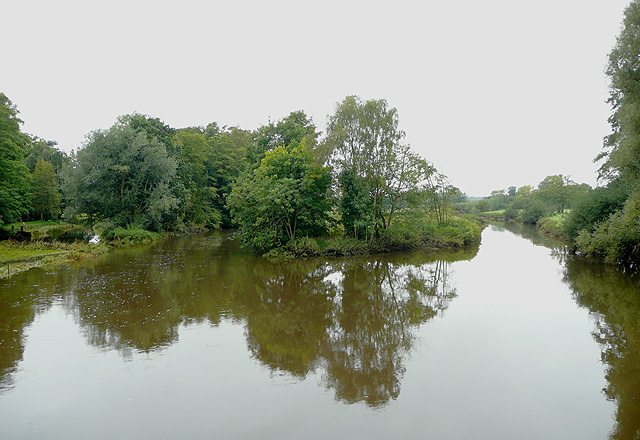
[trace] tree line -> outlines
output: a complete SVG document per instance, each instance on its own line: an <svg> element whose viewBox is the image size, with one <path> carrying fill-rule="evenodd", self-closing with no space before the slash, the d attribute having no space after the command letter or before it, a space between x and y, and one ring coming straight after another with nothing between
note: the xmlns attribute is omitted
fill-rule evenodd
<svg viewBox="0 0 640 440"><path fill-rule="evenodd" d="M444 224L452 220L454 202L465 197L433 165L413 151L405 141L405 134L399 127L398 112L383 99L365 101L355 96L346 97L329 117L326 133L322 136L313 122L303 111L295 111L278 121L271 122L252 131L210 123L205 127L174 128L151 116L138 114L120 116L110 129L92 131L79 151L65 154L55 144L21 132L17 108L4 94L0 94L0 174L0 221L4 224L31 219L55 219L62 217L69 222L81 222L105 233L120 229L135 229L162 232L239 226L244 245L262 253L294 243L301 237L317 237L339 234L373 244L392 232L405 231L417 217Z"/></svg>
<svg viewBox="0 0 640 440"><path fill-rule="evenodd" d="M517 220L524 223L537 224L546 217L556 214L568 214L579 205L580 201L593 189L585 183L578 184L569 177L560 174L548 176L543 179L537 186L525 185L519 188L512 186L505 190L494 190L490 195L474 203L467 203L464 209L468 210L472 208L481 213L492 213L497 211L501 212L505 220Z"/></svg>

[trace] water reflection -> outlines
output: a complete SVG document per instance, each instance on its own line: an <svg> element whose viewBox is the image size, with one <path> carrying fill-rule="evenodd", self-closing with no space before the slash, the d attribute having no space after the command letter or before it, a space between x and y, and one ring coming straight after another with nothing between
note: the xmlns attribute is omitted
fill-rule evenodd
<svg viewBox="0 0 640 440"><path fill-rule="evenodd" d="M551 255L563 265L563 279L573 292L573 298L577 304L588 309L595 324L593 336L601 347L601 359L605 367L605 377L608 383L603 391L608 399L616 403L616 423L610 435L611 440L636 440L640 438L640 273L603 265L593 261L587 261L568 254L564 245L560 242L540 235L534 227L510 223L491 226L497 230L506 229L530 241L535 245L551 248Z"/></svg>
<svg viewBox="0 0 640 440"><path fill-rule="evenodd" d="M405 359L413 344L415 328L445 310L456 289L449 280L451 262L472 258L478 249L441 254L421 253L387 255L369 258L322 260L305 260L276 264L243 252L234 241L220 233L208 236L179 238L146 248L123 250L83 264L73 270L60 270L55 273L32 271L0 284L0 370L2 387L7 388L24 350L24 331L37 315L38 307L45 307L55 296L79 324L89 345L118 350L127 358L134 351L149 352L161 349L177 341L180 325L207 322L215 326L226 318L244 325L248 350L255 359L272 369L302 378L320 369L324 385L335 392L336 399L351 403L364 401L371 406L382 405L399 395Z"/></svg>
<svg viewBox="0 0 640 440"><path fill-rule="evenodd" d="M601 347L603 361L606 371L607 386L604 391L608 399L616 402L616 424L610 437L617 440L635 440L640 438L640 291L638 274L631 276L613 268L573 259L567 262L565 269L565 279L574 292L574 298L578 304L589 309L596 325L593 335Z"/></svg>
<svg viewBox="0 0 640 440"><path fill-rule="evenodd" d="M539 233L537 227L534 225L525 224L514 222L493 223L491 227L499 231L508 231L526 239L536 246L546 247L551 250L550 255L560 263L564 264L569 254L566 245L560 241L556 239L548 237Z"/></svg>
<svg viewBox="0 0 640 440"><path fill-rule="evenodd" d="M422 264L418 261L406 262L383 260L357 260L342 264L339 270L343 277L338 289L341 295L333 313L333 320L324 345L323 356L326 363L325 383L327 387L335 389L336 398L350 403L364 401L369 405L376 406L396 398L400 392L400 380L405 370L403 359L411 349L414 327L432 318L445 309L448 303L455 295L455 290L447 281L450 269L449 263L442 261Z"/></svg>
<svg viewBox="0 0 640 440"><path fill-rule="evenodd" d="M52 300L57 290L58 283L63 280L65 271L61 270L59 274L47 274L41 269L32 269L15 280L4 280L0 285L0 393L13 387L13 374L23 357L25 341L25 330L34 320L37 315L46 311L51 307Z"/></svg>

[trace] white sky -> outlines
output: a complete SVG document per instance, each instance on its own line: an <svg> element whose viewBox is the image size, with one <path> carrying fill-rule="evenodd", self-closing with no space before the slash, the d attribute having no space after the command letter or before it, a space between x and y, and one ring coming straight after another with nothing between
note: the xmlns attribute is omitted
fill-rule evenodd
<svg viewBox="0 0 640 440"><path fill-rule="evenodd" d="M597 166L591 161L600 151L603 137L609 132L608 82L603 72L629 0L565 0L351 1L347 0L315 2L274 0L266 1L174 1L6 0L0 4L3 40L0 88L18 107L24 131L58 143L66 151L80 147L89 131L110 127L118 116L136 111L155 117L176 128L213 123L251 129L303 109L323 132L336 103L352 93L364 99L384 98L397 110L408 142L466 194L480 196L509 186L536 185L547 175L560 173L594 186Z"/></svg>

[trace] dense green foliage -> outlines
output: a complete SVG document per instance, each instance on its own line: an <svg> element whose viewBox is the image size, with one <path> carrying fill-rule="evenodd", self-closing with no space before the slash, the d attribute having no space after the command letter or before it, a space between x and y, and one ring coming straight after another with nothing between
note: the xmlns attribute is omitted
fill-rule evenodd
<svg viewBox="0 0 640 440"><path fill-rule="evenodd" d="M328 214L330 206L329 192L331 177L329 170L313 164L312 159L304 147L300 146L288 149L283 145L271 151L267 151L259 167L255 170L242 176L237 182L228 200L232 215L241 227L241 237L245 245L262 252L284 245L299 236L319 236L326 233L329 219Z"/></svg>
<svg viewBox="0 0 640 440"><path fill-rule="evenodd" d="M336 106L335 112L329 118L324 151L330 153L330 161L338 174L337 179L341 195L340 210L344 230L355 237L366 236L372 244L380 235L380 231L391 228L398 214L403 210L420 208L430 204L429 213L434 215L439 222L445 221L449 211L450 197L456 191L446 181L445 177L437 173L434 167L414 152L404 141L405 133L400 129L397 110L389 106L386 100L371 100L364 102L355 96L349 96Z"/></svg>
<svg viewBox="0 0 640 440"><path fill-rule="evenodd" d="M108 130L101 130L93 132L84 148L78 152L73 167L68 167L63 176L63 187L69 203L67 215L87 214L90 219L107 222L111 225L124 227L133 225L152 230L158 230L169 221L173 220L180 201L173 189L172 182L177 170L177 161L168 154L165 144L144 132L137 132L129 122L123 119Z"/></svg>
<svg viewBox="0 0 640 440"><path fill-rule="evenodd" d="M173 139L180 164L178 172L179 179L186 190L180 218L185 224L203 226L210 229L221 226L228 227L233 224L225 201L231 191L233 183L246 166L245 157L246 151L252 140L251 133L234 127L221 129L215 122L204 127L193 127L177 130Z"/></svg>
<svg viewBox="0 0 640 440"><path fill-rule="evenodd" d="M600 187L588 192L585 196L578 200L567 219L566 231L567 235L570 239L575 239L581 230L587 230L594 225L603 221L622 208L627 197L627 193L618 180L610 183L607 187Z"/></svg>
<svg viewBox="0 0 640 440"><path fill-rule="evenodd" d="M348 169L341 172L338 179L338 182L342 191L342 196L340 200L339 208L342 224L346 232L356 238L361 237L366 237L369 233L369 226L373 223L372 212L372 202L369 187L364 179L356 174L355 170Z"/></svg>
<svg viewBox="0 0 640 440"><path fill-rule="evenodd" d="M42 159L39 159L32 174L32 185L31 192L32 196L31 203L33 208L40 216L40 220L50 219L54 219L58 218L60 209L61 197L55 172L52 164Z"/></svg>
<svg viewBox="0 0 640 440"><path fill-rule="evenodd" d="M71 158L63 152L57 149L55 141L48 141L38 138L33 138L25 153L26 155L24 163L32 174L35 170L36 166L39 161L42 160L51 164L57 176L64 166L68 164Z"/></svg>
<svg viewBox="0 0 640 440"><path fill-rule="evenodd" d="M454 206L464 195L430 164L404 143L404 132L400 130L397 110L383 100L363 101L353 95L336 106L336 113L330 117L327 133L322 139L312 120L302 111L295 111L278 121L268 123L252 132L233 127L219 127L215 122L203 127L172 128L157 118L140 114L122 115L111 128L90 132L83 147L69 156L61 152L53 142L20 133L17 111L7 98L4 102L3 157L13 180L5 179L7 196L0 200L3 222L33 218L57 220L63 210L65 222L82 223L111 241L136 242L147 240L167 231L179 232L237 226L244 245L260 253L278 254L278 249L302 256L305 249L324 248L320 243L345 235L354 238L359 253L417 247L463 246L479 240L479 228L472 222L456 219ZM337 247L334 253L349 253L348 246Z"/></svg>
<svg viewBox="0 0 640 440"><path fill-rule="evenodd" d="M0 224L8 223L18 220L27 214L29 209L29 177L28 170L24 163L24 157L29 140L28 136L21 132L20 128L21 120L17 117L18 111L9 99L4 94L0 92Z"/></svg>
<svg viewBox="0 0 640 440"><path fill-rule="evenodd" d="M302 145L304 145L309 153L316 161L318 165L324 165L325 159L324 154L321 154L318 145L318 140L319 134L310 118L302 111L296 111L276 123L271 122L267 125L259 127L255 133L253 141L248 147L247 152L247 159L251 169L255 169L259 167L267 151L271 151L280 146L292 147Z"/></svg>

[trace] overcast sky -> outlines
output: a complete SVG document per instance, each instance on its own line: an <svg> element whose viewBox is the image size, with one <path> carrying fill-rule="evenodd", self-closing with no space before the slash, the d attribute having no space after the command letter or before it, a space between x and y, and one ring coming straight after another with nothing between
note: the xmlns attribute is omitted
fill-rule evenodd
<svg viewBox="0 0 640 440"><path fill-rule="evenodd" d="M156 117L175 128L213 123L251 129L303 109L322 131L337 102L352 94L366 100L383 98L398 111L407 142L469 195L488 195L492 190L538 183L547 175L563 174L594 186L597 166L591 161L600 152L603 137L609 133L608 83L604 73L608 54L615 42L628 0L544 0L372 1L326 0L322 2L288 1L88 1L22 0L3 3L0 89L17 105L26 132L57 142L63 150L79 149L89 131L111 127L119 115L137 112Z"/></svg>

